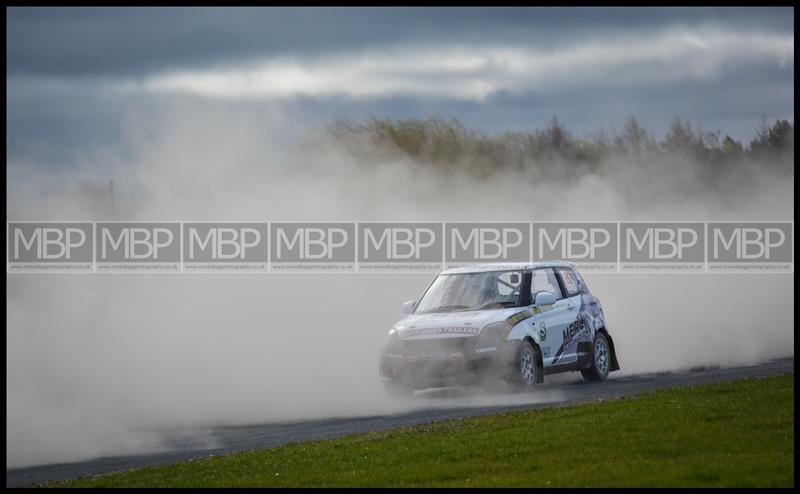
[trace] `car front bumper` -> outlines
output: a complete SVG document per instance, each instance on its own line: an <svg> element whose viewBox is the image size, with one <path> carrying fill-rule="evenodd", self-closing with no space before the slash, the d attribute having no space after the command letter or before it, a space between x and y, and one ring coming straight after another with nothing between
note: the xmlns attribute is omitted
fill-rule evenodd
<svg viewBox="0 0 800 494"><path fill-rule="evenodd" d="M519 346L519 341L506 341L493 347L450 352L437 355L406 355L389 352L383 354L380 365L380 375L383 380L400 382L417 389L428 387L447 386L467 384L481 377L502 377L512 369L516 361L516 356Z"/></svg>

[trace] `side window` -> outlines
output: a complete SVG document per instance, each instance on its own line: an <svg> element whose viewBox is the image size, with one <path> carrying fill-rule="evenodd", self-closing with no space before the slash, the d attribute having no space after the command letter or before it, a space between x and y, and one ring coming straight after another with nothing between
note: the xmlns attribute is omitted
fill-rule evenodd
<svg viewBox="0 0 800 494"><path fill-rule="evenodd" d="M580 291L580 287L575 273L571 269L563 268L559 268L558 270L563 282L564 282L564 286L567 292L567 296L572 296L577 295Z"/></svg>
<svg viewBox="0 0 800 494"><path fill-rule="evenodd" d="M534 300L537 293L541 291L549 291L555 294L556 299L561 299L563 296L554 272L552 268L540 268L532 271L531 286L531 300Z"/></svg>

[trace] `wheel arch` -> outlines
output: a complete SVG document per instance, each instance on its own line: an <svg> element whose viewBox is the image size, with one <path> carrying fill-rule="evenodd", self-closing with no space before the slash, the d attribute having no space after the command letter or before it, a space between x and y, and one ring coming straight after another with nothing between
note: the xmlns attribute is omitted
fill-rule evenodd
<svg viewBox="0 0 800 494"><path fill-rule="evenodd" d="M603 326L597 330L598 333L602 333L605 337L608 342L611 352L611 359L609 372L614 371L621 370L618 362L617 355L614 342L608 331L605 326Z"/></svg>

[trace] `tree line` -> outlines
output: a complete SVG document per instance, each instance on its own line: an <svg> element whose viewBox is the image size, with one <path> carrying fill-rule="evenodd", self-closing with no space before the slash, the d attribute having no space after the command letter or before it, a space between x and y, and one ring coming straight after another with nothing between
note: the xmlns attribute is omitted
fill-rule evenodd
<svg viewBox="0 0 800 494"><path fill-rule="evenodd" d="M721 173L727 167L746 161L756 160L775 167L793 166L793 123L781 118L771 122L764 119L756 126L752 140L742 142L720 132L706 131L686 120L675 116L664 138L658 139L643 127L633 115L629 117L621 132L601 132L588 137L576 137L554 115L544 129L490 135L464 126L459 120L434 117L423 119L389 119L371 118L364 121L336 120L327 127L329 135L352 154L367 160L390 155L408 157L426 166L459 167L484 175L503 168L536 168L542 170L555 168L596 169L611 160L626 160L633 163L662 162L677 159L690 160L700 166L707 166L709 173Z"/></svg>

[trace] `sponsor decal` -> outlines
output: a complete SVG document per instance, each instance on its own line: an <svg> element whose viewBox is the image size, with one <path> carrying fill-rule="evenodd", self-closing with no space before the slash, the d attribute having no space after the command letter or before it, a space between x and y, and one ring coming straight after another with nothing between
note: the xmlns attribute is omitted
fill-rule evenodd
<svg viewBox="0 0 800 494"><path fill-rule="evenodd" d="M433 328L428 328L410 329L405 331L400 334L400 338L407 338L426 335L433 335L456 334L474 336L478 334L479 330L475 327L437 327Z"/></svg>
<svg viewBox="0 0 800 494"><path fill-rule="evenodd" d="M546 340L547 332L545 321L541 321L539 325L539 332L541 342Z"/></svg>
<svg viewBox="0 0 800 494"><path fill-rule="evenodd" d="M573 353L577 346L577 342L583 339L588 339L591 335L591 329L584 311L584 302L581 298L581 306L579 309L577 319L565 329L562 334L563 338L561 345L554 355L552 364L556 364L563 355Z"/></svg>
<svg viewBox="0 0 800 494"><path fill-rule="evenodd" d="M531 311L533 315L537 315L551 310L558 309L562 309L568 306L564 303L560 303L547 306L537 306L532 308Z"/></svg>
<svg viewBox="0 0 800 494"><path fill-rule="evenodd" d="M534 316L536 314L531 310L525 310L514 314L505 320L512 326L513 326L522 321L526 319Z"/></svg>

